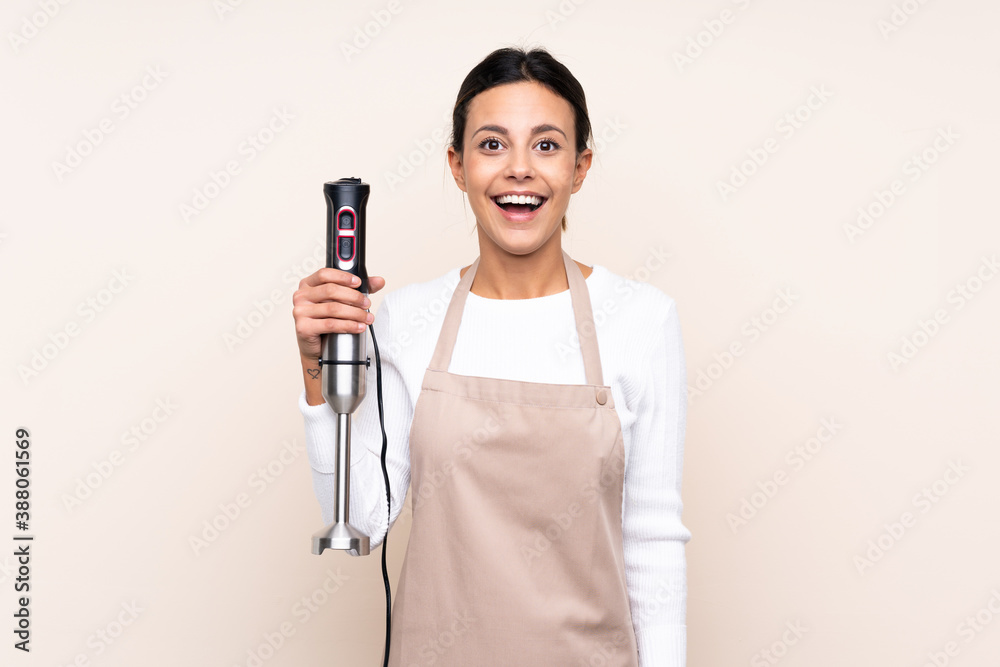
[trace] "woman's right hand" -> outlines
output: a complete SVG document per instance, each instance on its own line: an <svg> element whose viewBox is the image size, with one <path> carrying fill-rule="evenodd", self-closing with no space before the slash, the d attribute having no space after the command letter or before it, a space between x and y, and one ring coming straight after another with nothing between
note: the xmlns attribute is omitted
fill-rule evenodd
<svg viewBox="0 0 1000 667"><path fill-rule="evenodd" d="M365 294L358 290L359 284L354 283L355 276L348 272L333 268L324 267L303 279L293 295L293 314L300 353L304 359L317 360L321 354L321 335L331 333L344 333L359 334L374 319L374 315L364 310L371 305ZM368 276L369 293L375 293L384 287L386 281L380 276Z"/></svg>

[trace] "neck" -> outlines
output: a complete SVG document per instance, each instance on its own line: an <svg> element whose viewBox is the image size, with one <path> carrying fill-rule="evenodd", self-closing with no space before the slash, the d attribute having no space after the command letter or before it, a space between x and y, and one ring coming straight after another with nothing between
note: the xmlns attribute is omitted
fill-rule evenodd
<svg viewBox="0 0 1000 667"><path fill-rule="evenodd" d="M569 289L562 253L560 229L542 247L526 255L517 255L506 252L480 233L480 262L470 291L478 296L493 299L531 299L558 293ZM586 279L593 269L577 262ZM469 267L463 267L459 276L464 276Z"/></svg>

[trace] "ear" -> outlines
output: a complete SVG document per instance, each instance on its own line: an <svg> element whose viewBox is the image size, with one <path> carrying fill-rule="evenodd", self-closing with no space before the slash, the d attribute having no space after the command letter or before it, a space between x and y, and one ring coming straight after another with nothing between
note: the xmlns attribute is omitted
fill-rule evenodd
<svg viewBox="0 0 1000 667"><path fill-rule="evenodd" d="M593 153L592 149L587 148L582 151L577 159L574 176L573 187L571 193L576 193L580 188L592 163Z"/></svg>
<svg viewBox="0 0 1000 667"><path fill-rule="evenodd" d="M448 148L448 162L457 185L463 192L467 192L467 188L465 182L464 168L461 155L450 145Z"/></svg>

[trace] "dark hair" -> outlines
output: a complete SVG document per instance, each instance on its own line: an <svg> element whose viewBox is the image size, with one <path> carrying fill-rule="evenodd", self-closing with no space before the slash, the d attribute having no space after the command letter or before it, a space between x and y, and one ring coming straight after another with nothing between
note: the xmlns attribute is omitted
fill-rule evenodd
<svg viewBox="0 0 1000 667"><path fill-rule="evenodd" d="M574 111L577 156L587 148L588 142L593 136L583 87L568 69L543 48L535 48L529 51L520 48L508 47L495 50L472 69L461 85L452 116L453 126L450 144L460 155L464 149L464 135L470 101L478 94L499 85L518 82L537 82L569 102ZM566 231L566 217L562 216L562 229Z"/></svg>

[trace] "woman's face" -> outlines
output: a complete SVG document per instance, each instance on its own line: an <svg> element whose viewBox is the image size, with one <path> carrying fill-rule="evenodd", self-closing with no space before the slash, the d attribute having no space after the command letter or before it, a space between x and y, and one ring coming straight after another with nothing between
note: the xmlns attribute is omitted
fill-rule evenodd
<svg viewBox="0 0 1000 667"><path fill-rule="evenodd" d="M590 166L593 152L588 148L577 158L575 150L575 129L573 109L568 101L536 82L518 82L493 87L477 95L469 104L462 156L449 146L448 158L456 183L467 194L479 227L480 243L491 242L507 253L522 255L534 252L548 242L559 243L562 217L566 212L571 194L579 190ZM512 193L535 195L541 199L541 205L498 203L496 197Z"/></svg>

